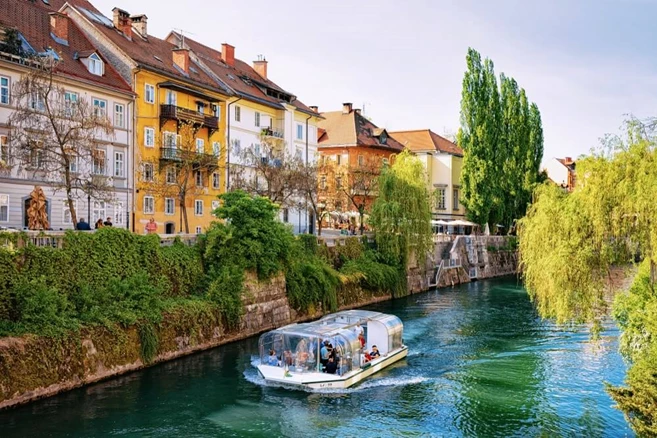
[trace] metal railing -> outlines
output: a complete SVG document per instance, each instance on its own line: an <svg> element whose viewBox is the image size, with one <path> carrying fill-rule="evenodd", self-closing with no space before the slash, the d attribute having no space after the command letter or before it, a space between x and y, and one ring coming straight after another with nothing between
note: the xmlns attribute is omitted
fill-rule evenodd
<svg viewBox="0 0 657 438"><path fill-rule="evenodd" d="M6 235L0 236L0 248L22 248L29 245L40 247L63 248L66 231L20 231L8 230ZM171 246L176 240L180 240L184 244L191 246L197 243L198 235L194 234L158 234L161 246ZM9 235L15 233L17 238L12 239ZM95 229L90 231L80 231L86 233L94 233Z"/></svg>
<svg viewBox="0 0 657 438"><path fill-rule="evenodd" d="M187 121L197 124L200 124L211 129L219 129L219 118L212 116L203 114L193 110L169 104L160 104L160 117L167 119L173 119Z"/></svg>

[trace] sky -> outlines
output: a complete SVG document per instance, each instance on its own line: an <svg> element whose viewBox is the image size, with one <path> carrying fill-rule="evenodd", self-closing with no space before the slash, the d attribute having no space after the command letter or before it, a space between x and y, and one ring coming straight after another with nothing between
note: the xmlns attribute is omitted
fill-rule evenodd
<svg viewBox="0 0 657 438"><path fill-rule="evenodd" d="M657 61L655 55L657 0L496 0L405 0L335 0L327 2L288 0L211 1L205 0L90 0L109 18L115 5L133 14L147 14L149 34L162 38L172 29L181 30L191 38L219 49L224 41L236 47L234 56L248 63L263 54L268 61L268 77L308 105L317 105L321 111L340 110L343 102L351 102L376 124L389 130L431 129L440 135L458 131L461 89L467 50L471 46L494 62L496 73L514 77L541 111L545 138L544 160L564 156L576 157L599 145L599 139L608 133L618 133L624 119L630 114L642 118L657 116Z"/></svg>

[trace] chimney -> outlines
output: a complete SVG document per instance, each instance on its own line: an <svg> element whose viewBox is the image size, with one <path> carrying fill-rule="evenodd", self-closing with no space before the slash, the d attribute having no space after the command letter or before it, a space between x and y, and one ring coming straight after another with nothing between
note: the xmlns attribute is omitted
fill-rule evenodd
<svg viewBox="0 0 657 438"><path fill-rule="evenodd" d="M234 46L231 45L223 42L222 47L221 58L226 64L230 66L234 66L235 65L235 61L234 54L235 50Z"/></svg>
<svg viewBox="0 0 657 438"><path fill-rule="evenodd" d="M132 22L132 26L143 38L147 38L148 35L147 30L147 16L144 14L138 14L140 15L135 15L129 16Z"/></svg>
<svg viewBox="0 0 657 438"><path fill-rule="evenodd" d="M319 113L318 108L318 106L309 106L309 108L313 111L317 113Z"/></svg>
<svg viewBox="0 0 657 438"><path fill-rule="evenodd" d="M570 157L565 157L565 161L568 162L572 162L572 158Z"/></svg>
<svg viewBox="0 0 657 438"><path fill-rule="evenodd" d="M113 14L113 26L123 33L128 39L132 39L132 21L129 15L129 13L116 7L112 10Z"/></svg>
<svg viewBox="0 0 657 438"><path fill-rule="evenodd" d="M258 55L258 60L253 62L253 67L256 72L262 77L267 80L267 62L263 55Z"/></svg>
<svg viewBox="0 0 657 438"><path fill-rule="evenodd" d="M68 17L64 14L56 12L49 13L50 18L51 32L56 38L63 40L68 41Z"/></svg>
<svg viewBox="0 0 657 438"><path fill-rule="evenodd" d="M173 52L173 60L174 64L180 68L180 69L186 73L189 73L190 58L189 53L189 49L183 48L174 48L172 54Z"/></svg>
<svg viewBox="0 0 657 438"><path fill-rule="evenodd" d="M361 114L361 109L354 109L354 112L359 115Z"/></svg>
<svg viewBox="0 0 657 438"><path fill-rule="evenodd" d="M347 114L351 113L352 109L352 103L343 103L343 114Z"/></svg>

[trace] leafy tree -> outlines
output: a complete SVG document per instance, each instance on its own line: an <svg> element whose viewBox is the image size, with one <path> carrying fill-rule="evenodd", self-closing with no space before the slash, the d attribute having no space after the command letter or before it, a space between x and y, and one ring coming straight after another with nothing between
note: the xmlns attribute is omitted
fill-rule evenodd
<svg viewBox="0 0 657 438"><path fill-rule="evenodd" d="M463 169L461 179L463 194L463 203L471 220L480 224L503 222L509 229L514 220L523 216L531 199L531 193L536 185L543 149L543 138L540 114L536 105L529 103L525 92L514 79L501 75L499 89L492 62L488 58L482 63L480 54L470 48L466 57L467 70L464 76L461 105L461 126L456 140L464 151Z"/></svg>
<svg viewBox="0 0 657 438"><path fill-rule="evenodd" d="M113 181L106 164L105 152L98 144L99 140L113 138L114 130L105 113L93 107L89 98L71 99L67 97L65 88L57 81L56 73L58 62L50 57L38 61L38 66L33 68L14 86L13 93L15 108L8 120L12 128L11 157L8 162L16 167L16 171L32 174L34 178L45 182L56 190L65 191L73 224L78 222L75 208L75 200L86 195L98 200L112 200L114 196Z"/></svg>
<svg viewBox="0 0 657 438"><path fill-rule="evenodd" d="M8 53L14 55L19 56L23 56L22 42L16 29L6 29L4 33L4 38L0 45L0 52Z"/></svg>
<svg viewBox="0 0 657 438"><path fill-rule="evenodd" d="M657 142L653 127L632 119L628 123L625 137L608 136L605 140L605 147L590 157L578 161L578 173L582 181L570 195L548 182L537 190L534 203L519 225L521 265L526 288L543 317L556 318L558 322L581 321L595 321L594 330L599 328L599 320L607 308L605 286L612 264L627 264L638 256L645 261L630 290L618 296L614 304L614 315L624 332L621 338L621 350L633 363L626 380L627 388L608 388L638 434L653 435L657 430L657 412L655 401L657 382L654 371L657 360L657 341L654 322L657 318L656 270L657 226Z"/></svg>
<svg viewBox="0 0 657 438"><path fill-rule="evenodd" d="M406 260L413 251L421 265L432 246L431 215L430 197L426 187L426 176L425 169L421 161L407 150L396 156L393 166L383 168L378 184L379 190L378 196L373 206L370 221L375 231L377 246L382 253L394 260Z"/></svg>

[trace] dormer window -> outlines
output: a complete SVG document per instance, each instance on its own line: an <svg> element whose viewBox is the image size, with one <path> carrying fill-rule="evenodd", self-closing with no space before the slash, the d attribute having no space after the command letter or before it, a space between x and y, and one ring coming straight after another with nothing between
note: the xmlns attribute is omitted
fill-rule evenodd
<svg viewBox="0 0 657 438"><path fill-rule="evenodd" d="M88 57L88 68L89 72L95 75L99 76L103 76L104 67L103 62L97 54L94 53Z"/></svg>
<svg viewBox="0 0 657 438"><path fill-rule="evenodd" d="M387 138L386 133L384 132L382 132L380 136L380 144L386 144Z"/></svg>

